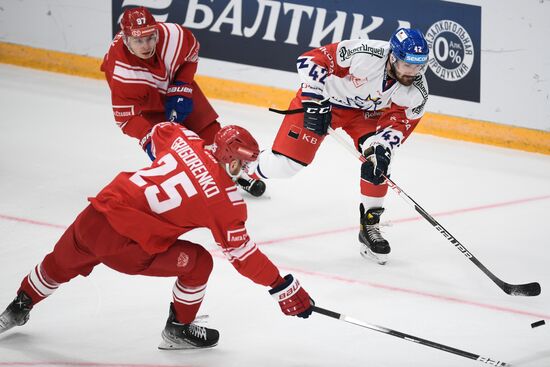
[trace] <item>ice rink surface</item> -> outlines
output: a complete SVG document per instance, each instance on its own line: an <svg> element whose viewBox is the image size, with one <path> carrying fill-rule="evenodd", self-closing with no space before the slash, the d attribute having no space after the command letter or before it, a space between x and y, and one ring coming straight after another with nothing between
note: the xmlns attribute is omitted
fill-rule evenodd
<svg viewBox="0 0 550 367"><path fill-rule="evenodd" d="M328 137L313 164L290 180L270 180L265 198L256 199L246 195L249 211L248 230L264 252L280 267L282 273L294 273L318 305L367 322L524 367L550 367L550 324L532 330L530 323L550 317L550 156L516 151L414 134L394 158L392 179L440 222L499 278L510 283L541 282L542 294L537 297L512 297L503 292L394 192L388 193L382 227L393 248L388 265L382 266L361 258L358 251L359 162ZM205 351L159 351L157 347L167 315L174 279L128 276L99 265L88 278L76 278L33 309L29 323L0 335L0 366L199 367L397 366L454 367L487 365L479 362L315 314L306 320L284 316L266 289L239 275L216 248L208 231L198 230L186 236L210 249L216 260L200 315L208 315L207 325L221 331L219 346ZM48 253L66 228L88 201L119 172L136 170L149 164L136 142L121 133L113 121L106 82L0 65L0 312L11 302L22 278ZM237 123L249 129L265 149L270 147L281 117L261 108L213 100L223 124Z"/></svg>

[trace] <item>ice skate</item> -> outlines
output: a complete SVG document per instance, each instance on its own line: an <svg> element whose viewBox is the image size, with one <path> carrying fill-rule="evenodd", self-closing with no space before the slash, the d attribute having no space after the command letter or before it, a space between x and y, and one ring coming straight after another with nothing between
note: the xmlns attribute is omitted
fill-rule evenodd
<svg viewBox="0 0 550 367"><path fill-rule="evenodd" d="M360 204L360 230L359 235L360 247L360 252L363 257L374 260L381 265L386 264L389 254L391 250L388 241L382 237L379 226L381 216L385 208L372 208L365 212L363 204Z"/></svg>
<svg viewBox="0 0 550 367"><path fill-rule="evenodd" d="M29 314L32 308L32 301L30 297L24 292L20 292L14 300L8 306L4 312L0 316L0 334L16 326L22 326L27 322L29 318Z"/></svg>
<svg viewBox="0 0 550 367"><path fill-rule="evenodd" d="M162 341L158 348L164 350L200 349L213 347L217 345L219 337L219 332L214 329L210 329L193 323L187 324L179 324L175 318L174 306L171 303L168 320L165 327L161 335L163 340Z"/></svg>
<svg viewBox="0 0 550 367"><path fill-rule="evenodd" d="M250 178L247 174L243 172L236 180L237 185L255 197L259 197L263 195L266 189L266 183L260 179L256 179Z"/></svg>

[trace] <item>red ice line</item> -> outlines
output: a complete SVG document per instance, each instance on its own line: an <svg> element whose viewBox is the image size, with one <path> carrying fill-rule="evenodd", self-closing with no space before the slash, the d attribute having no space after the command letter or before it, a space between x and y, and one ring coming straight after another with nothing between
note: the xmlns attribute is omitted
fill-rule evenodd
<svg viewBox="0 0 550 367"><path fill-rule="evenodd" d="M346 278L337 275L333 275L297 269L286 268L287 270L298 273L334 280L351 284L357 284L381 289L410 294L456 303L474 306L487 309L521 315L543 319L550 320L550 315L531 312L505 307L460 299L458 298L421 291L382 284L366 281Z"/></svg>
<svg viewBox="0 0 550 367"><path fill-rule="evenodd" d="M473 306L486 309L514 314L527 316L542 319L550 320L550 314L544 314L526 311L505 307L466 300L454 297L431 293L423 291L399 287L361 280L347 278L342 276L311 271L296 268L292 268L283 266L278 267L293 273L301 274L350 284L356 284L369 287L410 294L438 300ZM225 258L221 250L214 250L212 256L218 258Z"/></svg>
<svg viewBox="0 0 550 367"><path fill-rule="evenodd" d="M171 365L149 364L136 364L114 363L106 363L84 362L66 362L62 361L58 362L50 361L46 361L42 362L0 362L0 366L20 367L31 366L31 367L38 366L65 366L88 367L192 367L188 365Z"/></svg>
<svg viewBox="0 0 550 367"><path fill-rule="evenodd" d="M420 291L392 286L371 282L346 278L340 276L302 270L285 268L294 272L313 276L347 283L356 284L398 292L406 293L451 302L470 305L487 309L545 319L550 319L550 315L541 314L488 304L465 300L457 298ZM550 195L545 195L529 198L519 199L510 201L449 211L434 213L433 216L445 216L489 209L535 201L549 199ZM353 230L357 230L357 226L349 227L316 232L312 233L257 242L258 245L264 245L333 234ZM65 226L10 216L0 214L0 219L8 220L31 224L56 228L65 229ZM112 367L120 366L127 367L164 367L156 365L123 365L109 364L105 365L93 364L75 364L79 366L89 366ZM400 223L419 220L423 217L418 216L393 220L392 223ZM215 252L214 256L219 257L223 257L220 250ZM0 366L5 365L0 361ZM41 364L36 362L34 365Z"/></svg>
<svg viewBox="0 0 550 367"><path fill-rule="evenodd" d="M440 212L432 214L435 217L445 216L489 209L524 203L534 201L549 199L550 195L545 195L541 196L514 200L499 203L460 209L450 211ZM257 244L262 245L284 242L292 240L308 238L321 236L344 232L353 230L357 230L357 226L353 226L311 233L307 234L284 237L270 240L257 241ZM66 229L67 226L55 224L18 217L4 215L0 214L0 219L13 221L61 229ZM401 223L420 220L424 218L418 216L413 217L391 220L390 223Z"/></svg>
<svg viewBox="0 0 550 367"><path fill-rule="evenodd" d="M62 229L66 230L67 226L54 224L50 223L32 220L23 218L5 215L0 214L0 219L8 220L13 221L43 226Z"/></svg>
<svg viewBox="0 0 550 367"><path fill-rule="evenodd" d="M549 199L550 195L544 195L530 198L520 199L498 203L485 205L442 212L433 213L432 216L437 217L446 216L484 210L513 205L534 201ZM284 237L270 240L261 241L257 241L257 244L262 245L277 243L300 239L329 235L354 230L358 230L358 225L355 226L321 231L307 234ZM400 223L416 221L423 219L420 215L413 217L391 220L390 223Z"/></svg>

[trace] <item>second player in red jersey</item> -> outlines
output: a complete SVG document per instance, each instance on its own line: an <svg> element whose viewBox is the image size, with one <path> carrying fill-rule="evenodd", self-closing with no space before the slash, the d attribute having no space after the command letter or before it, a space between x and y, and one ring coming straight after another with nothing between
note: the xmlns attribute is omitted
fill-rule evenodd
<svg viewBox="0 0 550 367"><path fill-rule="evenodd" d="M114 38L101 66L111 91L112 107L115 121L125 135L138 139L140 146L151 156L151 129L158 123L164 121L178 122L199 135L207 144L211 144L220 127L217 114L195 80L199 56L200 44L191 31L175 23L158 22L144 6L125 10L120 23L122 29ZM261 196L265 190L265 183L260 180L253 180L244 173L235 180L239 186L254 196Z"/></svg>
<svg viewBox="0 0 550 367"><path fill-rule="evenodd" d="M220 127L216 120L218 116L194 80L198 62L200 45L191 31L177 24L157 22L146 8L136 8L125 12L121 21L121 30L115 37L101 65L101 69L105 74L111 90L113 112L115 120L124 133L139 140L144 149L150 140L149 133L154 125L162 121L168 121L172 116L172 121L183 123L186 127L202 136L210 143ZM178 95L180 107L179 115L166 110L166 101L172 95Z"/></svg>

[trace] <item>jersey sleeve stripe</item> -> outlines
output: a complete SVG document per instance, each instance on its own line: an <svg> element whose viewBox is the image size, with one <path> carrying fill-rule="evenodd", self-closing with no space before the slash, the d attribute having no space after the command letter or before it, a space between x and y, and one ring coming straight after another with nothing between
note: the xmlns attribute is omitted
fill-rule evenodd
<svg viewBox="0 0 550 367"><path fill-rule="evenodd" d="M143 71L148 72L149 70L149 69L124 63L116 59L115 64L126 69L134 70L139 71Z"/></svg>
<svg viewBox="0 0 550 367"><path fill-rule="evenodd" d="M148 71L144 71L135 69L131 69L123 67L117 64L114 69L113 75L113 79L125 84L144 84L156 88L158 88L161 93L165 94L168 87L168 77L160 78Z"/></svg>
<svg viewBox="0 0 550 367"><path fill-rule="evenodd" d="M160 82L164 82L169 80L168 76L166 72L163 77L151 73L149 69L138 67L134 67L130 65L117 61L115 63L115 67L113 73L114 75L127 76L125 77L134 76L138 76L147 75L151 79L156 80Z"/></svg>
<svg viewBox="0 0 550 367"><path fill-rule="evenodd" d="M237 186L233 186L226 189L226 193L227 193L229 199L234 206L238 205L242 205L245 204L244 200L241 195L237 190Z"/></svg>
<svg viewBox="0 0 550 367"><path fill-rule="evenodd" d="M243 261L251 255L258 249L256 244L253 240L248 240L247 242L240 246L236 248L225 248L222 250L227 259L231 262L233 262L236 260Z"/></svg>
<svg viewBox="0 0 550 367"><path fill-rule="evenodd" d="M193 43L192 47L190 47L189 51L185 57L185 60L188 60L191 55L192 55L195 50L195 49L197 46L197 40L195 36L190 33L190 37L191 35L193 38Z"/></svg>
<svg viewBox="0 0 550 367"><path fill-rule="evenodd" d="M165 40L163 44L162 55L168 75L172 78L175 72L174 66L181 51L182 45L182 39L181 35L182 31L181 27L175 24L160 23L160 27L161 27L165 35Z"/></svg>
<svg viewBox="0 0 550 367"><path fill-rule="evenodd" d="M175 53L170 65L170 79L172 80L174 77L177 70L176 65L178 64L178 60L182 51L183 47L183 31L180 26L176 26L177 34L177 48L176 53Z"/></svg>
<svg viewBox="0 0 550 367"><path fill-rule="evenodd" d="M159 23L158 22L160 31L162 31L164 36L163 43L161 49L161 56L162 60L164 60L167 47L167 45L169 38L169 34L167 28L166 28L164 23Z"/></svg>
<svg viewBox="0 0 550 367"><path fill-rule="evenodd" d="M157 84L150 82L146 80L140 79L127 79L116 76L113 76L113 79L125 84L144 84L150 86L154 88L157 88ZM163 92L164 95L166 92L166 87Z"/></svg>

